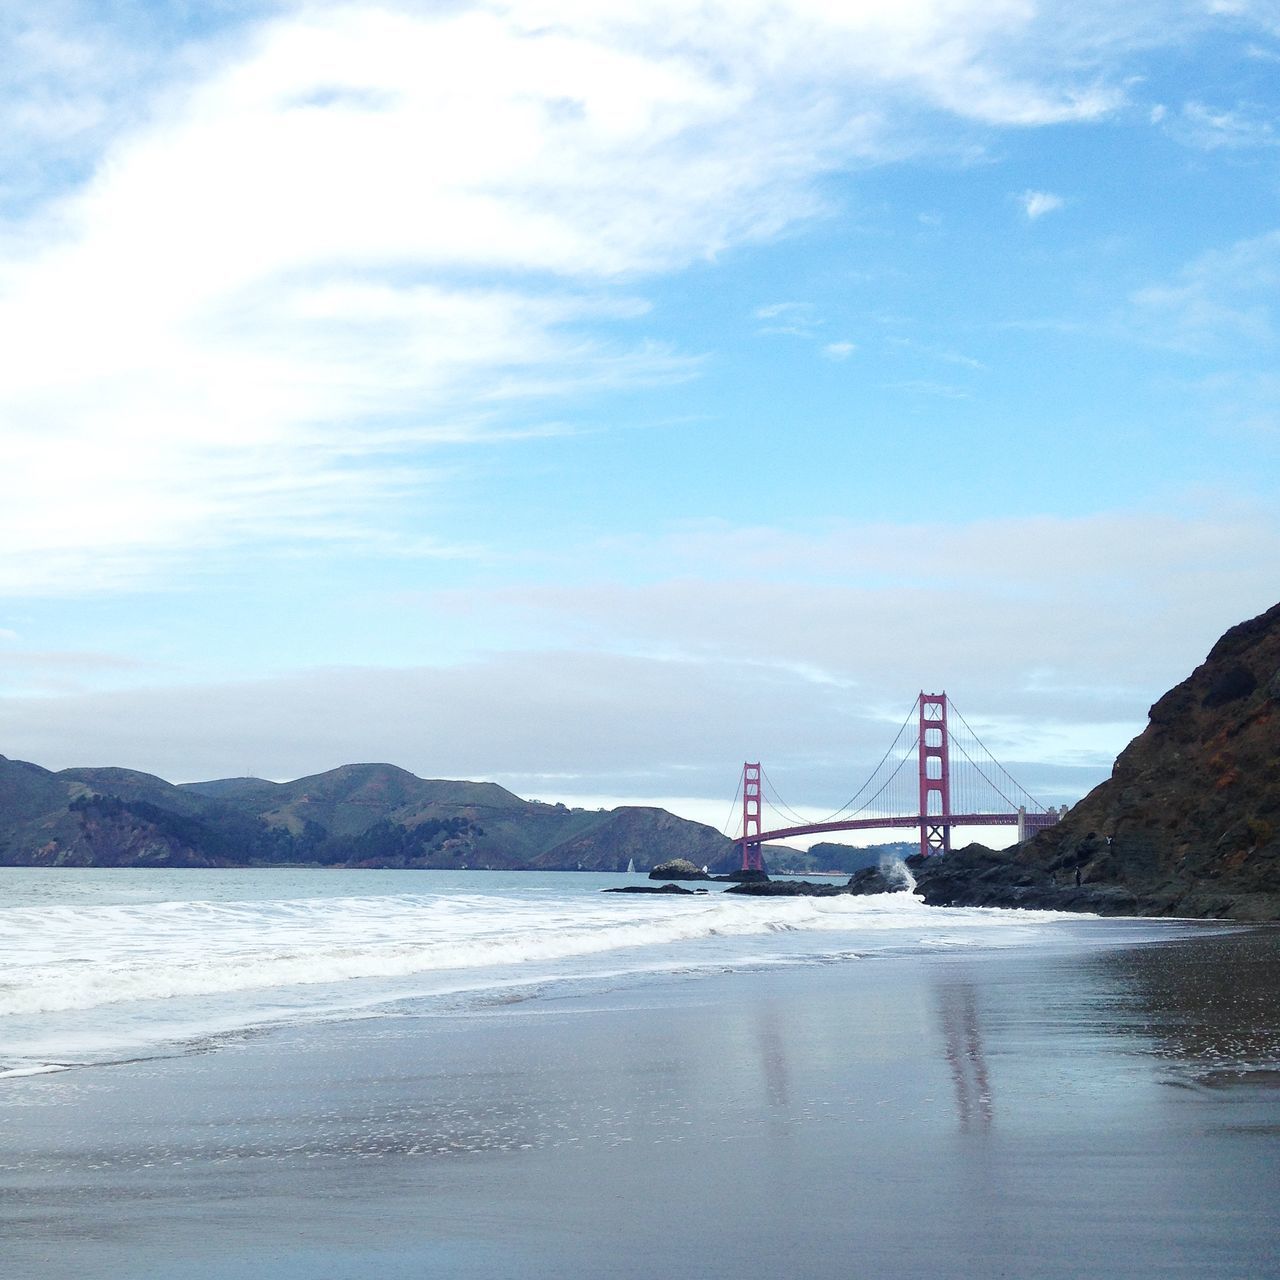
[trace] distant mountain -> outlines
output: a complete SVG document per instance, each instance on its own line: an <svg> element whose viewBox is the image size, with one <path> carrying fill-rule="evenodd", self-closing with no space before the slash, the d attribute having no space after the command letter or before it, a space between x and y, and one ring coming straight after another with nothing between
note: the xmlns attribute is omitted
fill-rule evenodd
<svg viewBox="0 0 1280 1280"><path fill-rule="evenodd" d="M713 829L652 807L592 811L523 800L494 783L422 779L390 764L354 764L286 783L244 777L175 785L152 775L116 768L77 768L55 772L0 756L0 864L43 866L207 866L305 864L371 867L624 870L632 858L639 870L676 856L727 871L735 865L736 846Z"/></svg>

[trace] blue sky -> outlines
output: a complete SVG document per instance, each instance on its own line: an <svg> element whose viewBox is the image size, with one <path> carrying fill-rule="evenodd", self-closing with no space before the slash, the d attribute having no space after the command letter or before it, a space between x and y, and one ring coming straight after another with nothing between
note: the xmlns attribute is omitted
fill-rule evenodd
<svg viewBox="0 0 1280 1280"><path fill-rule="evenodd" d="M969 721L1036 795L1069 803L1102 778L1156 696L1198 663L1221 631L1278 598L1280 6L1266 2L1035 5L1025 0L923 0L897 5L803 0L301 4L66 3L0 6L0 338L0 753L51 766L116 763L183 780L248 772L283 779L361 759L391 760L426 776L492 778L526 795L577 803L654 802L719 823L745 758L763 759L789 804L822 814L844 801L881 754L920 688L947 688Z"/></svg>

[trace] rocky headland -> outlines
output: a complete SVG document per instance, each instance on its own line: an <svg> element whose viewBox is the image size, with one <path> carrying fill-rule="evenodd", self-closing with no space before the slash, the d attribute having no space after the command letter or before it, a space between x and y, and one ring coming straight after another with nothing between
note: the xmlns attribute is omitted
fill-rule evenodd
<svg viewBox="0 0 1280 1280"><path fill-rule="evenodd" d="M1012 850L998 853L975 844L941 858L907 859L925 902L941 905L1024 906L1125 914L1280 920L1280 603L1259 616L1229 629L1213 647L1203 663L1151 707L1147 727L1117 758L1111 776L1072 808L1058 824Z"/></svg>

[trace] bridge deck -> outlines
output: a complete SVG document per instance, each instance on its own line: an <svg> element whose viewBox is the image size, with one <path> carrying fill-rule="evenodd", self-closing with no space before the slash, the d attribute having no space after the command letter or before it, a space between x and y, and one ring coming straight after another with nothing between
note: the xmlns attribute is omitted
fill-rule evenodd
<svg viewBox="0 0 1280 1280"><path fill-rule="evenodd" d="M758 838L759 843L811 834L856 830L920 828L922 820L918 814L900 817L867 818L793 826L762 832ZM1015 813L994 814L952 814L947 818L930 816L927 820L931 826L935 823L949 827L970 826L1016 825L1020 816ZM1047 819L1049 815L1027 814L1026 821L1028 828L1052 825ZM758 840L754 839L750 843L755 844Z"/></svg>

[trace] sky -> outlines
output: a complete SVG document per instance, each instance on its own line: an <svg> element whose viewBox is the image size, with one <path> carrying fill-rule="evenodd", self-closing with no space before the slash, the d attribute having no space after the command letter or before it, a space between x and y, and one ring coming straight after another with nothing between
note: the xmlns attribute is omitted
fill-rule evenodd
<svg viewBox="0 0 1280 1280"><path fill-rule="evenodd" d="M585 805L652 803L722 826L745 760L760 760L788 805L821 817L857 791L923 690L945 691L994 754L1044 803L1071 803L1104 778L1158 695L1191 672L1223 630L1280 599L1280 4L1272 0L898 0L497 0L376 4L233 0L0 0L0 753L48 767L119 764L180 781L249 774L284 780L356 761L390 761L425 777L492 779L527 797Z"/></svg>

